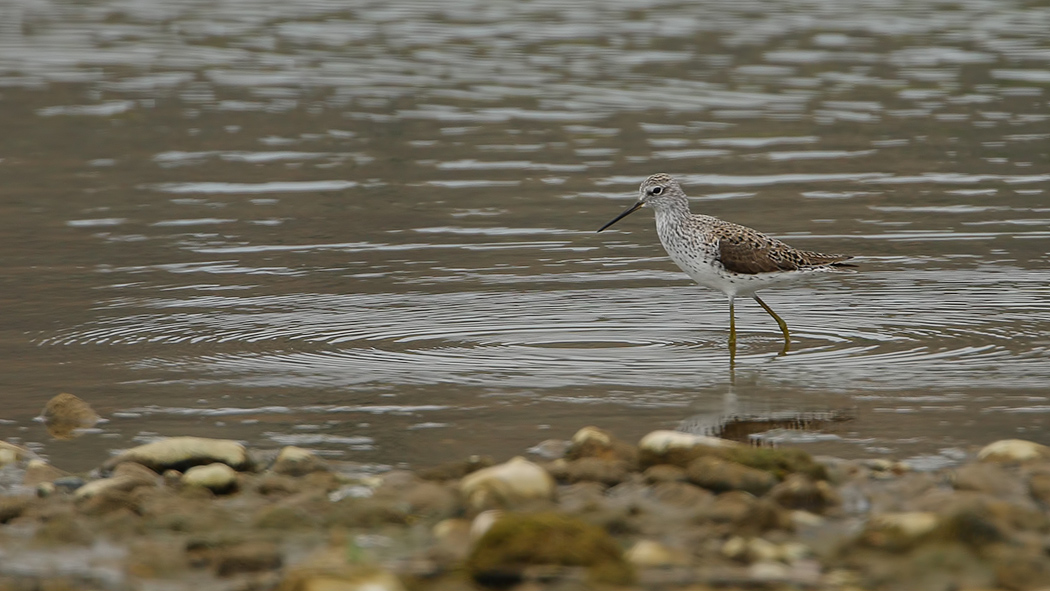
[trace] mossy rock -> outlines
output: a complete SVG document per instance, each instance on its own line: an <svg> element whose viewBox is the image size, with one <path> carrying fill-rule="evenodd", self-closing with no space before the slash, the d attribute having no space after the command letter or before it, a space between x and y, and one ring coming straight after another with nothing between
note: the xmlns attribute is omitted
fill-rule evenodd
<svg viewBox="0 0 1050 591"><path fill-rule="evenodd" d="M508 514L496 521L476 544L466 563L467 571L480 584L497 586L510 585L520 581L523 568L534 565L549 565L587 568L590 579L596 583L626 585L634 582L634 570L624 558L622 550L615 540L603 529L576 518L556 513Z"/></svg>
<svg viewBox="0 0 1050 591"><path fill-rule="evenodd" d="M768 471L781 480L790 473L800 473L806 475L815 480L827 480L827 472L824 466L814 461L808 452L793 448L778 449L758 447L741 447L722 450L719 455L727 459L752 468Z"/></svg>

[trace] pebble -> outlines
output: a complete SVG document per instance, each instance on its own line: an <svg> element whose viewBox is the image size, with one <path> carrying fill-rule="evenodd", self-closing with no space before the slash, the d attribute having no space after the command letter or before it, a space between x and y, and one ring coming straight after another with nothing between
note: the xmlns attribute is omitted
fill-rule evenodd
<svg viewBox="0 0 1050 591"><path fill-rule="evenodd" d="M518 585L520 590L632 584L669 589L750 588L1015 589L1050 589L1050 557L1045 550L1050 530L1050 457L1042 459L1038 444L1013 446L1037 451L1005 461L965 461L955 467L924 470L874 469L863 460L820 459L796 449L692 446L689 454L650 455L634 464L619 452L615 436L590 427L576 437L575 455L540 465L518 458L490 467L481 456L447 464L439 470L356 471L338 460L326 460L327 470L300 469L311 462L309 450L284 448L289 470L254 463L241 473L222 462L164 467L162 477L151 467L127 460L112 464L109 477L88 481L63 474L30 455L20 455L19 465L6 471L16 482L40 480L37 496L0 497L0 543L6 564L29 564L27 552L108 552L108 563L120 563L129 576L174 578L192 570L196 582L247 580L257 588L324 591L363 588L403 590L402 578L423 591L462 587L464 573L486 585ZM40 589L58 584L40 574ZM0 570L0 590L9 582Z"/></svg>
<svg viewBox="0 0 1050 591"><path fill-rule="evenodd" d="M249 467L248 455L243 445L235 441L194 437L171 437L146 444L127 450L103 464L103 471L107 471L124 462L134 462L148 467L158 473L168 469L183 471L194 466L221 462L237 470L243 470Z"/></svg>
<svg viewBox="0 0 1050 591"><path fill-rule="evenodd" d="M59 479L69 477L69 474L39 459L30 459L27 464L22 479L22 485L29 487L35 487L43 483L51 483Z"/></svg>
<svg viewBox="0 0 1050 591"><path fill-rule="evenodd" d="M0 441L0 467L16 464L31 459L39 459L35 453L28 449L5 441Z"/></svg>
<svg viewBox="0 0 1050 591"><path fill-rule="evenodd" d="M1050 471L1039 471L1031 474L1028 479L1028 492L1032 498L1046 506L1050 506Z"/></svg>
<svg viewBox="0 0 1050 591"><path fill-rule="evenodd" d="M638 445L640 449L658 455L662 455L674 450L685 449L692 449L698 447L720 448L735 447L741 445L731 441L713 437L692 434L678 431L664 430L657 430L648 434L641 439Z"/></svg>
<svg viewBox="0 0 1050 591"><path fill-rule="evenodd" d="M1020 463L1050 459L1050 447L1030 441L1015 439L1000 440L987 445L979 451L977 457L980 462Z"/></svg>
<svg viewBox="0 0 1050 591"><path fill-rule="evenodd" d="M688 557L679 551L673 550L658 542L651 540L644 539L636 542L625 554L626 560L638 567L647 568L677 566L683 566L688 564Z"/></svg>
<svg viewBox="0 0 1050 591"><path fill-rule="evenodd" d="M72 439L79 435L79 430L91 428L96 425L101 419L88 403L74 395L66 393L61 393L49 400L41 413L40 417L51 436L57 439Z"/></svg>
<svg viewBox="0 0 1050 591"><path fill-rule="evenodd" d="M705 456L695 459L686 469L686 474L689 481L696 485L715 492L722 492L734 490L742 490L760 497L771 489L778 483L777 478L768 472L710 456Z"/></svg>
<svg viewBox="0 0 1050 591"><path fill-rule="evenodd" d="M610 486L622 482L629 474L628 466L622 461L605 459L597 457L584 457L567 463L564 468L565 479L570 483L585 481L596 481Z"/></svg>
<svg viewBox="0 0 1050 591"><path fill-rule="evenodd" d="M211 463L213 464L195 466L187 470L180 479L184 485L203 487L217 494L224 494L237 490L237 472L224 463Z"/></svg>
<svg viewBox="0 0 1050 591"><path fill-rule="evenodd" d="M318 471L324 471L329 468L325 462L310 450L294 446L287 446L282 448L272 466L273 472L291 476L301 476Z"/></svg>
<svg viewBox="0 0 1050 591"><path fill-rule="evenodd" d="M777 484L769 491L769 497L785 508L806 511L819 514L842 503L842 499L832 486L825 481L815 481L803 474L789 474L784 481Z"/></svg>
<svg viewBox="0 0 1050 591"><path fill-rule="evenodd" d="M592 426L582 428L575 433L564 456L567 460L579 460L589 458L596 460L602 460L624 466L626 470L632 468L638 463L638 451L637 447L617 439L610 433L604 430Z"/></svg>
<svg viewBox="0 0 1050 591"><path fill-rule="evenodd" d="M460 490L470 507L475 510L482 510L488 508L511 508L537 501L551 501L555 493L555 484L548 472L538 465L520 457L516 457L505 463L482 469L467 475L460 482Z"/></svg>
<svg viewBox="0 0 1050 591"><path fill-rule="evenodd" d="M74 494L76 500L81 501L87 500L97 495L108 494L115 492L129 492L141 486L147 486L156 487L160 482L160 477L149 469L137 464L130 463L118 467L109 478L92 481L77 488Z"/></svg>
<svg viewBox="0 0 1050 591"><path fill-rule="evenodd" d="M478 514L470 524L469 535L471 542L477 542L505 512L498 510L487 510Z"/></svg>
<svg viewBox="0 0 1050 591"><path fill-rule="evenodd" d="M895 550L907 548L921 541L932 533L940 523L938 516L932 512L901 512L897 513L885 513L872 516L867 522L863 535L863 539L867 545Z"/></svg>

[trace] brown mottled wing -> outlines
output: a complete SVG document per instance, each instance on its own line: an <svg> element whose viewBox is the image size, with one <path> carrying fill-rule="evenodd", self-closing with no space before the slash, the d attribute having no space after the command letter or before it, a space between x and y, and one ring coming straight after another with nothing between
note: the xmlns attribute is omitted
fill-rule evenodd
<svg viewBox="0 0 1050 591"><path fill-rule="evenodd" d="M780 241L766 236L758 232L742 226L734 226L721 233L718 243L720 261L727 271L742 274L753 274L793 270L830 265L836 266L853 257L797 250Z"/></svg>

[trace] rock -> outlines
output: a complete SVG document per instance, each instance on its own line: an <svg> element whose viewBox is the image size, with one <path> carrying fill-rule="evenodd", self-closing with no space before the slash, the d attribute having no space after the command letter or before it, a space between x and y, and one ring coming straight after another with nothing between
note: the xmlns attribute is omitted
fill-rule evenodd
<svg viewBox="0 0 1050 591"><path fill-rule="evenodd" d="M1032 532L1043 536L1050 528L1050 523L1045 513L1026 497L1019 500L1006 501L992 496L964 492L953 495L930 509L936 512L940 521L940 534L942 538L966 543L976 549L980 549L990 544L998 542L1007 542L1018 539L1021 532Z"/></svg>
<svg viewBox="0 0 1050 591"><path fill-rule="evenodd" d="M408 505L411 515L431 520L437 520L449 518L458 513L461 509L458 496L448 485L427 481L422 481L401 496L401 500Z"/></svg>
<svg viewBox="0 0 1050 591"><path fill-rule="evenodd" d="M710 491L688 483L687 482L661 482L652 486L650 490L651 497L658 502L685 508L697 508L714 500L714 495Z"/></svg>
<svg viewBox="0 0 1050 591"><path fill-rule="evenodd" d="M573 514L587 513L600 510L608 504L605 494L607 487L601 483L590 481L585 481L559 488L558 498L559 509L565 512Z"/></svg>
<svg viewBox="0 0 1050 591"><path fill-rule="evenodd" d="M1030 475L1028 481L1028 492L1031 497L1043 505L1044 507L1050 505L1050 472L1035 472Z"/></svg>
<svg viewBox="0 0 1050 591"><path fill-rule="evenodd" d="M109 471L121 463L132 462L144 465L158 473L171 469L182 471L194 466L216 463L223 463L237 470L243 470L249 468L249 460L244 446L235 441L194 437L174 437L160 440L130 449L106 462L103 466L103 471Z"/></svg>
<svg viewBox="0 0 1050 591"><path fill-rule="evenodd" d="M181 481L184 485L202 487L218 494L224 494L237 490L237 473L233 468L223 463L211 463L213 464L195 466L187 470L183 475Z"/></svg>
<svg viewBox="0 0 1050 591"><path fill-rule="evenodd" d="M813 555L813 550L805 544L798 542L788 542L779 545L779 559L787 563L792 564L811 558Z"/></svg>
<svg viewBox="0 0 1050 591"><path fill-rule="evenodd" d="M405 587L395 575L371 565L348 562L348 557L355 551L348 547L334 547L320 551L289 570L276 588L276 591L405 591Z"/></svg>
<svg viewBox="0 0 1050 591"><path fill-rule="evenodd" d="M623 464L629 468L637 464L638 456L638 451L636 447L616 439L607 431L594 427L584 427L574 435L564 457L569 460L577 460L585 458L594 458Z"/></svg>
<svg viewBox="0 0 1050 591"><path fill-rule="evenodd" d="M603 529L569 516L553 513L507 514L497 520L478 541L466 562L466 570L474 580L483 585L490 586L512 584L522 580L523 568L533 565L548 565L586 567L590 578L596 584L626 585L634 581L633 568L625 559L616 541Z"/></svg>
<svg viewBox="0 0 1050 591"><path fill-rule="evenodd" d="M639 454L641 465L646 467L658 464L672 464L683 468L699 456L713 453L718 450L740 447L738 443L718 438L691 434L679 431L659 430L650 433L643 437L639 443Z"/></svg>
<svg viewBox="0 0 1050 591"><path fill-rule="evenodd" d="M26 448L3 441L0 441L0 467L15 464L32 459L39 459L37 454Z"/></svg>
<svg viewBox="0 0 1050 591"><path fill-rule="evenodd" d="M801 473L815 480L825 480L827 476L827 469L821 464L816 462L809 454L802 450L791 448L776 448L745 446L738 446L723 451L720 457L752 468L769 472L778 479L782 479L792 473Z"/></svg>
<svg viewBox="0 0 1050 591"><path fill-rule="evenodd" d="M328 572L309 574L294 574L286 579L278 588L279 591L405 591L404 586L396 576L385 571L367 569L362 572L356 572L348 567L341 573L332 573Z"/></svg>
<svg viewBox="0 0 1050 591"><path fill-rule="evenodd" d="M316 527L316 522L313 516L304 508L292 505L279 504L275 505L265 505L255 514L252 520L253 525L258 528L282 531L293 531L306 528Z"/></svg>
<svg viewBox="0 0 1050 591"><path fill-rule="evenodd" d="M505 463L482 469L468 475L461 480L460 489L469 506L476 511L488 508L511 508L537 501L551 501L555 493L555 483L545 469L523 458L517 457Z"/></svg>
<svg viewBox="0 0 1050 591"><path fill-rule="evenodd" d="M146 579L163 579L174 580L178 577L183 576L190 568L185 546L185 541L181 540L147 538L136 542L134 546L134 551L127 553L126 570L126 576L134 577L139 580Z"/></svg>
<svg viewBox="0 0 1050 591"><path fill-rule="evenodd" d="M635 543L625 554L626 560L637 567L644 568L656 568L674 566L683 566L688 565L688 557L681 552L673 550L656 541L643 539Z"/></svg>
<svg viewBox="0 0 1050 591"><path fill-rule="evenodd" d="M410 508L398 498L385 495L381 497L363 498L347 497L331 505L327 513L322 516L326 524L351 528L375 528L390 524L403 525L415 518L409 512Z"/></svg>
<svg viewBox="0 0 1050 591"><path fill-rule="evenodd" d="M474 455L464 460L452 462L421 470L418 473L418 477L423 479L444 481L451 480L460 479L479 470L495 465L495 461L489 456Z"/></svg>
<svg viewBox="0 0 1050 591"><path fill-rule="evenodd" d="M357 546L338 545L327 547L315 552L300 563L289 569L276 587L276 591L405 591L405 587L396 576L373 565L356 561L352 557L361 551Z"/></svg>
<svg viewBox="0 0 1050 591"><path fill-rule="evenodd" d="M374 484L377 491L390 491L403 492L415 486L420 482L420 478L415 474L408 470L392 470L377 477L369 482Z"/></svg>
<svg viewBox="0 0 1050 591"><path fill-rule="evenodd" d="M58 490L70 493L74 492L86 484L86 481L82 478L78 476L67 476L65 477L57 478L52 483L57 491Z"/></svg>
<svg viewBox="0 0 1050 591"><path fill-rule="evenodd" d="M490 510L479 513L470 524L469 535L470 541L476 543L492 526L496 521L504 515L504 512L500 510Z"/></svg>
<svg viewBox="0 0 1050 591"><path fill-rule="evenodd" d="M71 439L79 435L78 430L91 428L101 420L88 403L74 395L66 393L61 393L47 402L40 416L50 435L58 439Z"/></svg>
<svg viewBox="0 0 1050 591"><path fill-rule="evenodd" d="M747 539L741 536L732 536L722 544L721 549L722 555L733 560L743 561L747 561Z"/></svg>
<svg viewBox="0 0 1050 591"><path fill-rule="evenodd" d="M994 569L999 587L1006 589L1029 590L1044 590L1050 588L1050 563L1047 559L1045 551L1040 548L1018 548L1012 545L1005 545L994 549Z"/></svg>
<svg viewBox="0 0 1050 591"><path fill-rule="evenodd" d="M936 514L931 512L902 512L880 514L870 517L861 536L861 541L867 545L893 551L900 551L905 550L926 540L934 533L940 524L940 520Z"/></svg>
<svg viewBox="0 0 1050 591"><path fill-rule="evenodd" d="M294 476L302 476L312 472L329 470L326 462L311 451L306 449L293 446L285 446L279 453L272 467L272 471L278 474Z"/></svg>
<svg viewBox="0 0 1050 591"><path fill-rule="evenodd" d="M699 458L690 463L685 472L690 482L706 489L718 492L737 490L745 491L758 496L765 494L777 484L777 478L768 472L710 456Z"/></svg>
<svg viewBox="0 0 1050 591"><path fill-rule="evenodd" d="M563 458L571 445L570 441L555 439L547 439L528 449L527 452L535 455L544 460L553 460Z"/></svg>
<svg viewBox="0 0 1050 591"><path fill-rule="evenodd" d="M459 563L464 560L469 553L472 541L472 522L462 518L444 519L433 526L431 531L437 543L431 551L430 554L443 563Z"/></svg>
<svg viewBox="0 0 1050 591"><path fill-rule="evenodd" d="M769 530L780 529L790 529L793 525L790 512L785 511L772 501L764 499L757 499L749 493L741 491L733 491L718 495L714 500L701 508L696 517L720 526L720 531L740 535L756 535Z"/></svg>
<svg viewBox="0 0 1050 591"><path fill-rule="evenodd" d="M747 538L740 536L733 536L722 545L721 551L723 555L729 558L747 563L779 561L783 559L783 553L780 546L761 537Z"/></svg>
<svg viewBox="0 0 1050 591"><path fill-rule="evenodd" d="M255 483L255 488L260 494L268 496L285 496L295 494L302 491L303 487L299 479L284 475L272 473L264 473Z"/></svg>
<svg viewBox="0 0 1050 591"><path fill-rule="evenodd" d="M233 509L216 502L215 497L209 492L207 497L195 497L184 495L172 490L158 489L155 494L139 501L138 511L142 516L141 525L152 530L165 530L182 533L203 533L207 535L230 530L253 523L249 516L251 509L243 506Z"/></svg>
<svg viewBox="0 0 1050 591"><path fill-rule="evenodd" d="M31 497L5 496L0 496L0 524L3 524L22 515L25 510L29 508L34 499Z"/></svg>
<svg viewBox="0 0 1050 591"><path fill-rule="evenodd" d="M1015 439L997 441L989 444L979 451L977 457L979 461L986 462L1011 463L1022 463L1050 459L1050 447L1029 441Z"/></svg>
<svg viewBox="0 0 1050 591"><path fill-rule="evenodd" d="M157 486L160 480L158 475L152 471L138 464L128 464L118 466L109 478L96 480L83 485L76 490L74 497L80 503L97 495L112 493L116 491L126 493L142 486Z"/></svg>
<svg viewBox="0 0 1050 591"><path fill-rule="evenodd" d="M66 472L62 471L39 459L32 459L27 463L25 472L22 479L22 485L29 487L35 487L43 483L50 483L56 480L71 476Z"/></svg>
<svg viewBox="0 0 1050 591"><path fill-rule="evenodd" d="M646 480L651 483L668 482L683 482L687 480L686 471L682 468L667 464L658 464L649 467L644 471L643 475Z"/></svg>
<svg viewBox="0 0 1050 591"><path fill-rule="evenodd" d="M177 470L169 469L162 472L161 475L162 480L165 485L171 487L177 487L181 484L183 473ZM131 466L131 463L127 464Z"/></svg>
<svg viewBox="0 0 1050 591"><path fill-rule="evenodd" d="M749 539L747 546L747 550L748 556L751 562L762 562L779 561L782 555L778 545L759 537Z"/></svg>
<svg viewBox="0 0 1050 591"><path fill-rule="evenodd" d="M769 493L769 497L785 508L805 511L819 514L831 507L840 505L842 501L837 492L825 481L814 481L807 476L798 473L789 475L786 479L772 488Z"/></svg>
<svg viewBox="0 0 1050 591"><path fill-rule="evenodd" d="M263 542L247 542L217 549L213 552L212 563L216 574L221 577L227 577L245 573L251 573L279 569L282 565L282 555L277 545L271 542Z"/></svg>
<svg viewBox="0 0 1050 591"><path fill-rule="evenodd" d="M1026 497L1028 492L1022 478L1014 471L999 463L975 463L961 466L954 470L952 477L952 483L955 490L982 492L1002 498L1009 498L1018 499Z"/></svg>
<svg viewBox="0 0 1050 591"><path fill-rule="evenodd" d="M107 488L90 496L77 499L76 506L79 512L85 515L98 516L124 510L138 513L138 504L130 492L116 488Z"/></svg>
<svg viewBox="0 0 1050 591"><path fill-rule="evenodd" d="M611 486L622 482L627 476L629 472L626 462L619 460L610 460L598 457L583 457L567 463L565 467L565 478L568 482L573 483L584 481L596 481Z"/></svg>
<svg viewBox="0 0 1050 591"><path fill-rule="evenodd" d="M794 529L814 529L823 526L827 523L827 519L819 515L801 510L796 510L791 512L790 516Z"/></svg>
<svg viewBox="0 0 1050 591"><path fill-rule="evenodd" d="M38 527L34 533L34 541L39 544L50 547L75 545L80 546L90 546L95 540L95 534L82 517L70 511L52 515Z"/></svg>

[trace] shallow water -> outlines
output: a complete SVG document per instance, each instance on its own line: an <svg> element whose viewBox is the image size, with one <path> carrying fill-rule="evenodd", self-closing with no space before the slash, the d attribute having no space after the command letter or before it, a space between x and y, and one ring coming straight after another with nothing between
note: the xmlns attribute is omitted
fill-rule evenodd
<svg viewBox="0 0 1050 591"><path fill-rule="evenodd" d="M160 435L193 434L233 438L268 447L292 443L365 464L424 465L480 450L501 457L594 423L630 439L657 428L701 429L728 416L846 410L855 418L818 434L777 434L822 454L907 457L936 466L990 440L1019 436L1047 443L1050 326L1048 106L1050 9L1017 2L700 2L475 2L411 3L242 0L209 7L195 2L18 0L0 6L0 242L5 256L0 437L29 444L63 467L86 470L111 452ZM750 301L738 305L739 355L731 372L727 353L728 311L723 295L696 286L664 256L649 211L638 212L601 235L593 232L629 204L641 179L657 171L676 174L700 211L758 228L806 249L855 254L860 271L769 290L762 296L792 327L793 351L780 358L778 326ZM109 421L74 442L51 440L33 417L59 391L88 400Z"/></svg>

